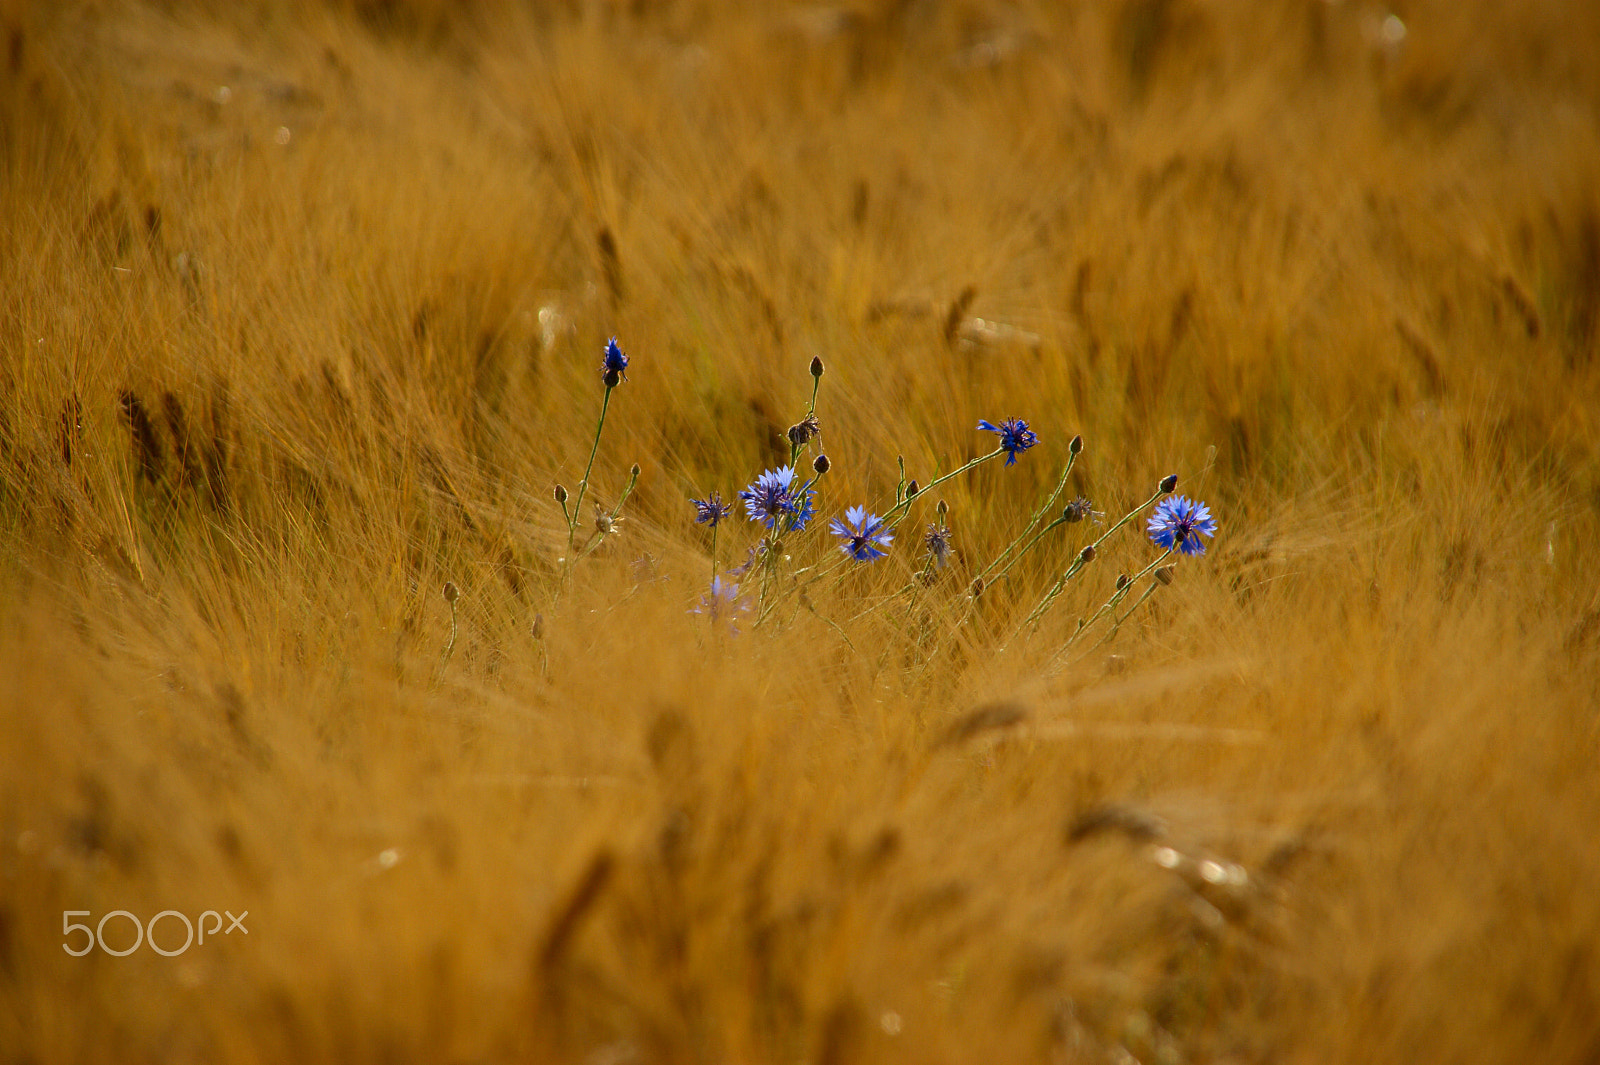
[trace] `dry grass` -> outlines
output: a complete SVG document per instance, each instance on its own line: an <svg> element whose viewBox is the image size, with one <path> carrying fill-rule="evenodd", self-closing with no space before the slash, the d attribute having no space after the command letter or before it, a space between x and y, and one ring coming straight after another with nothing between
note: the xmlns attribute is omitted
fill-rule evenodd
<svg viewBox="0 0 1600 1065"><path fill-rule="evenodd" d="M1406 2L1402 42L1372 4L946 0L827 8L734 3L76 2L0 6L0 1029L4 1061L1145 1061L1581 1061L1600 1056L1600 595L1600 8L1579 3ZM1104 648L1053 666L1071 626L1152 553L1135 533L1111 543L1030 641L1009 629L1080 541L1075 534L1016 570L933 657L861 606L903 578L929 499L885 562L784 624L724 640L688 613L709 566L686 496L735 489L786 453L781 433L805 408L812 354L827 359L819 410L831 458L823 509L893 497L897 454L923 482L992 446L977 418L1030 417L1043 442L1009 471L991 464L946 488L961 559L926 602L959 604L965 577L1015 534L1080 432L1088 443L1071 485L1118 515L1174 469L1220 516L1223 533ZM640 462L625 529L556 590L566 530L550 486L580 479L599 402L598 351L613 332L635 357L606 424L593 490L608 505ZM173 957L63 953L61 912L249 910L248 929ZM724 559L751 542L744 521L723 537Z"/></svg>

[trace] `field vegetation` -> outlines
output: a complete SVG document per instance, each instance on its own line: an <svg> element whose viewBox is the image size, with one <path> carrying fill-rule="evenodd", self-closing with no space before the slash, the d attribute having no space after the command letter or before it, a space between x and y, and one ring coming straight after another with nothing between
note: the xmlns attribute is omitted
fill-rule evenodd
<svg viewBox="0 0 1600 1065"><path fill-rule="evenodd" d="M1560 1L886 0L845 4L497 0L0 1L0 1059L9 1062L1379 1062L1596 1061L1600 1043L1600 5ZM735 579L764 531L737 506L713 533L690 504L786 464L815 385L819 432L797 463L827 454L814 524ZM1161 557L1138 517L1103 540L1042 617L1025 622L1064 569L1171 474L1217 518L1218 535L1079 634L1117 586ZM63 912L249 916L178 955L64 951ZM858 504L875 514L997 446L977 422L1026 418L1039 443L916 494L882 560L848 563L826 524ZM972 586L1056 487L1076 435L1084 442L1055 504L1081 495L1106 516L1055 526L1001 578ZM695 614L716 567L752 609ZM950 562L927 567L924 534L946 505ZM579 494L604 401L606 420L573 529L552 493ZM630 357L614 389L599 372L610 336ZM117 950L134 935L122 917L103 927Z"/></svg>

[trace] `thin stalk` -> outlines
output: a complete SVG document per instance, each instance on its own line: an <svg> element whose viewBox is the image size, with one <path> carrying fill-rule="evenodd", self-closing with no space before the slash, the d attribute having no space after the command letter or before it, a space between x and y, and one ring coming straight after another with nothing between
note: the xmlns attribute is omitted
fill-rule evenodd
<svg viewBox="0 0 1600 1065"><path fill-rule="evenodd" d="M1065 489L1068 477L1076 460L1076 454L1069 454L1069 458L1054 490L1041 507L1034 513L1029 522L1015 540L1009 545L982 571L977 575L987 580L991 571L1010 555L1054 506ZM1012 559L1012 563L1032 548L1043 535L1065 521L1059 516L1036 536ZM1009 563L1001 575L1011 568Z"/></svg>
<svg viewBox="0 0 1600 1065"><path fill-rule="evenodd" d="M579 482L575 499L568 517L569 537L567 552L570 557L575 536L577 521L576 515L581 515L581 504L588 485L606 417L612 388L608 386L605 391L593 443L583 479Z"/></svg>
<svg viewBox="0 0 1600 1065"><path fill-rule="evenodd" d="M1025 620L1022 627L1025 628L1036 622L1060 594L1066 583L1071 580L1084 565L1084 551L1080 551L1067 570L1056 581ZM1087 547L1098 549L1101 544L1130 520L1144 511L1167 493L1159 488L1150 498L1126 514Z"/></svg>
<svg viewBox="0 0 1600 1065"><path fill-rule="evenodd" d="M1093 626L1099 618L1116 607L1128 594L1136 583L1163 563L1171 553L1171 549L1167 549L1156 559L1131 577L1122 588L1117 590L1093 615L1081 624L1062 646L1061 650L1065 651L1089 628Z"/></svg>

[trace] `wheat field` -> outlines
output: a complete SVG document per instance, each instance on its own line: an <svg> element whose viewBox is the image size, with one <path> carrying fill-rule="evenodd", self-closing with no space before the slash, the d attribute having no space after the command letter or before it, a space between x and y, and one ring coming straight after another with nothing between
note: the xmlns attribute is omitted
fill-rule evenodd
<svg viewBox="0 0 1600 1065"><path fill-rule="evenodd" d="M7 1062L1504 1062L1600 1060L1600 6L1578 1L886 0L845 5L571 0L4 0L0 16L0 1058ZM785 464L816 386L817 519L744 572L737 629L694 608L762 539L740 506L711 533L691 503ZM1126 575L1158 561L1140 510L1167 474L1217 517L1217 536L1087 627ZM990 567L1054 487L1081 436L1064 489L1107 517L1054 527L999 580ZM849 564L826 525L852 505L906 516L883 560ZM976 423L1026 418L1039 443L896 502L996 447ZM1028 615L1087 542L1104 539L1044 615ZM925 564L924 534L947 507L949 565ZM615 389L599 373L610 336L630 357Z"/></svg>

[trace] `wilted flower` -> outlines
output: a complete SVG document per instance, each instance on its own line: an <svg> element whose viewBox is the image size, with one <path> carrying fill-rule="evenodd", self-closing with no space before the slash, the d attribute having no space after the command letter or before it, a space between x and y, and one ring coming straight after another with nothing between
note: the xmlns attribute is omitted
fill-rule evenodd
<svg viewBox="0 0 1600 1065"><path fill-rule="evenodd" d="M596 530L601 537L620 533L620 525L625 519L608 515L600 504L594 504L594 523Z"/></svg>
<svg viewBox="0 0 1600 1065"><path fill-rule="evenodd" d="M948 563L948 558L951 547L951 532L945 525L929 523L924 541L929 554L934 561L937 568L943 569Z"/></svg>
<svg viewBox="0 0 1600 1065"><path fill-rule="evenodd" d="M696 523L707 524L713 528L717 526L722 518L727 516L733 509L731 505L722 503L719 492L713 492L704 500L691 499L690 501L696 508Z"/></svg>
<svg viewBox="0 0 1600 1065"><path fill-rule="evenodd" d="M1216 534L1217 526L1206 505L1183 496L1164 498L1156 507L1148 521L1147 533L1155 544L1169 550L1175 549L1185 554L1195 556L1203 554L1206 546L1200 541L1200 534L1210 538Z"/></svg>
<svg viewBox="0 0 1600 1065"><path fill-rule="evenodd" d="M998 426L984 420L979 421L977 429L997 433L1000 438L1000 447L1008 453L1006 465L1013 465L1018 454L1034 446L1038 441L1037 435L1029 428L1025 420L1015 418L1004 421Z"/></svg>
<svg viewBox="0 0 1600 1065"><path fill-rule="evenodd" d="M1103 512L1092 510L1092 503L1088 498L1080 496L1070 501L1063 510L1062 519L1069 523L1076 523L1088 518L1098 518L1103 517Z"/></svg>
<svg viewBox="0 0 1600 1065"><path fill-rule="evenodd" d="M893 538L892 533L887 530L878 516L869 514L864 506L847 508L845 520L834 519L829 527L832 534L844 538L846 542L840 548L858 562L871 562L886 555L884 548Z"/></svg>
<svg viewBox="0 0 1600 1065"><path fill-rule="evenodd" d="M811 412L803 420L788 429L787 436L791 444L796 447L802 447L820 434L820 424L815 414Z"/></svg>

